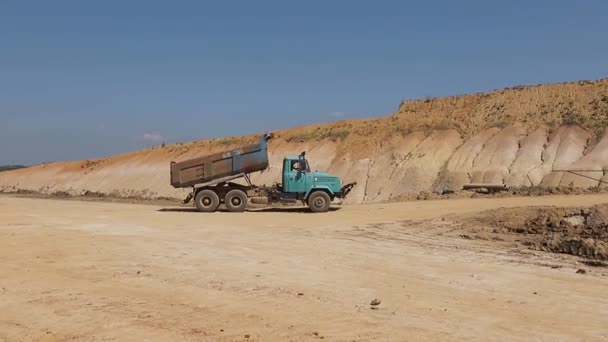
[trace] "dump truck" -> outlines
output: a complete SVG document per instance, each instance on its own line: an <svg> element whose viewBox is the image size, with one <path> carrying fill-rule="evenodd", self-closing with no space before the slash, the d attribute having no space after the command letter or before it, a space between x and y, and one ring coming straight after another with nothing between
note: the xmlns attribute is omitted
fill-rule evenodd
<svg viewBox="0 0 608 342"><path fill-rule="evenodd" d="M309 207L312 212L327 212L335 199L344 199L356 184L356 182L343 185L339 177L323 172L311 171L304 152L297 156L284 157L282 165L282 182L268 186L264 185L260 186L252 184L250 174L258 172L262 172L269 167L268 148L268 141L275 136L271 133L267 133L262 136L258 143L226 151L178 162L171 161L170 166L170 173L171 185L175 188L191 188L191 191L183 202L188 203L193 199L197 209L202 212L215 212L222 203L229 212L241 212L245 210L249 202L258 204L289 203L296 203L300 201ZM235 182L240 179L244 180L244 184Z"/></svg>

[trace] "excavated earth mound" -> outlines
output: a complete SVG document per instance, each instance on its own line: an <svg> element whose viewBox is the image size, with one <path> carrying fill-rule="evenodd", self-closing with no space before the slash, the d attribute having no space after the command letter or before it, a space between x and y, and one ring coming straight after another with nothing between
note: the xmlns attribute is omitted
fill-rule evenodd
<svg viewBox="0 0 608 342"><path fill-rule="evenodd" d="M497 236L512 235L521 244L531 249L551 252L568 254L601 260L608 260L608 205L601 205L590 208L579 209L563 208L542 208L538 209L526 208L505 209L490 212L476 219L492 235Z"/></svg>

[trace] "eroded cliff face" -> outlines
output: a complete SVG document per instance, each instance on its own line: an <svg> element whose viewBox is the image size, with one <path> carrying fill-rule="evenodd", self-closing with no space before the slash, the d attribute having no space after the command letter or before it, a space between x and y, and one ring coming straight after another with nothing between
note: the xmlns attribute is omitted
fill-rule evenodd
<svg viewBox="0 0 608 342"><path fill-rule="evenodd" d="M519 124L502 128L489 128L466 140L456 130L443 130L428 132L418 132L395 136L364 156L352 154L348 140L299 143L280 140L271 143L269 169L251 176L256 184L270 184L281 181L282 158L286 155L294 155L306 150L312 169L323 170L339 175L345 182L357 181L358 185L349 196L347 203L380 202L423 192L440 192L460 190L465 183L501 183L511 187L532 186L554 186L595 187L600 185L600 180L608 181L604 174L608 167L608 129L591 147L592 134L577 126L560 126L551 133L544 127L528 131ZM184 159L221 149L217 146L209 149L193 148L185 152L158 148L96 161L52 163L0 174L0 189L5 191L28 190L46 193L63 192L79 195L88 191L123 196L162 197L184 197L188 190L174 189L169 184L169 162Z"/></svg>
<svg viewBox="0 0 608 342"><path fill-rule="evenodd" d="M608 80L503 90L491 93L403 103L397 112L389 116L375 119L345 121L321 125L301 127L277 132L277 138L270 141L270 167L265 171L251 176L256 184L270 184L281 181L282 157L306 151L312 168L336 174L346 182L356 181L358 185L350 194L347 203L381 202L424 192L443 192L460 190L465 183L501 183L510 187L537 186L555 187L560 186L587 187L605 186L608 179L608 129ZM189 190L175 189L169 185L169 163L223 150L231 149L256 140L258 136L249 136L178 144L144 150L103 159L45 164L18 170L0 173L0 191L30 190L45 193L66 192L75 196L90 192L121 196L162 197L183 198ZM540 112L530 113L534 108Z"/></svg>

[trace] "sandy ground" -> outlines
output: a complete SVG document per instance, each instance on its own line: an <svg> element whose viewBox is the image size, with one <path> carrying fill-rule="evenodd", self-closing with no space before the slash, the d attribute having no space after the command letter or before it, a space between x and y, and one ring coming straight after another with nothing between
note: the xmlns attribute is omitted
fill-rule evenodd
<svg viewBox="0 0 608 342"><path fill-rule="evenodd" d="M521 250L487 241L468 240L449 235L454 217L493 208L538 205L582 206L608 202L608 195L521 198L464 199L350 206L325 214L311 214L294 209L278 209L241 213L202 214L185 209L142 205L0 197L0 341L66 341L167 341L188 340L253 341L327 340L334 341L509 340L587 340L608 341L608 269L586 267L569 256ZM377 310L370 309L370 300L377 298L382 301ZM589 271L585 274L575 273L582 266Z"/></svg>

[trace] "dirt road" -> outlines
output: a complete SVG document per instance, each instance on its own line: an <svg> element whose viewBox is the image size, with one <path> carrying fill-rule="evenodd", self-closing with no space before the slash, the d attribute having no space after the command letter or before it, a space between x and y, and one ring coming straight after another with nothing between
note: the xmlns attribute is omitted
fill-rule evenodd
<svg viewBox="0 0 608 342"><path fill-rule="evenodd" d="M473 241L447 235L452 217L492 208L531 205L589 205L608 202L608 195L450 200L351 206L325 214L310 214L294 210L265 210L240 214L227 213L203 214L179 208L174 209L139 205L0 197L0 340L81 341L166 341L189 340L250 341L328 340L335 341L472 340L608 340L608 278L606 269L588 268L586 274L575 273L580 266L572 257L493 246L492 241ZM376 310L370 309L370 301L376 298L382 300Z"/></svg>

